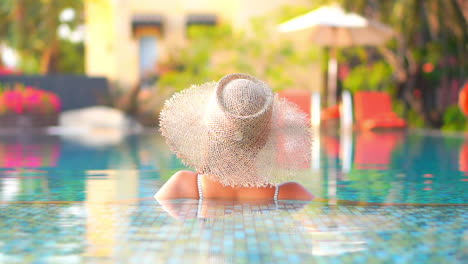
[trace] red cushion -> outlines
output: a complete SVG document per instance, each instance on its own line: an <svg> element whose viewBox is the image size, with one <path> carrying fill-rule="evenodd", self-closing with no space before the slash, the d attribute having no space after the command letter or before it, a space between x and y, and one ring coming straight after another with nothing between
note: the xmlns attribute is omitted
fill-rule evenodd
<svg viewBox="0 0 468 264"><path fill-rule="evenodd" d="M401 128L406 127L406 123L403 119L399 118L373 118L362 121L360 126L362 129L369 130L377 128Z"/></svg>
<svg viewBox="0 0 468 264"><path fill-rule="evenodd" d="M372 118L373 119L386 119L384 120L393 119L399 119L399 117L393 112L384 112L380 113L376 113Z"/></svg>
<svg viewBox="0 0 468 264"><path fill-rule="evenodd" d="M370 91L361 91L356 93L354 97L355 111L356 120L359 121L370 118L374 116L379 113L392 112L391 102L391 98L388 94L384 92Z"/></svg>
<svg viewBox="0 0 468 264"><path fill-rule="evenodd" d="M376 128L400 128L406 126L406 121L397 116L392 110L391 101L389 94L385 92L369 91L360 91L355 94L354 100L356 121L359 128L368 130Z"/></svg>

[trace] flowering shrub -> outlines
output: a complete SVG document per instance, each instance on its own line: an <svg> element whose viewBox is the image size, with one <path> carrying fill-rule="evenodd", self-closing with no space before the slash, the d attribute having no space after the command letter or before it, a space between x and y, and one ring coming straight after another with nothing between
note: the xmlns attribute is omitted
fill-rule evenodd
<svg viewBox="0 0 468 264"><path fill-rule="evenodd" d="M25 86L20 84L16 84L11 88L7 87L0 91L0 115L5 114L50 114L59 112L61 108L61 102L59 98L56 94L30 86Z"/></svg>

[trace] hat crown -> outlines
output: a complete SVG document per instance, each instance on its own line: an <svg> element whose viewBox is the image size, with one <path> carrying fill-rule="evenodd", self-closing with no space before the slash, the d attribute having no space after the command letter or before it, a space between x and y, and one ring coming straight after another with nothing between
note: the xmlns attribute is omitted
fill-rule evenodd
<svg viewBox="0 0 468 264"><path fill-rule="evenodd" d="M256 83L250 80L242 79L237 79L228 83L224 88L221 94L223 103L226 111L232 114L239 116L249 116L261 111L266 101L266 94L260 86Z"/></svg>
<svg viewBox="0 0 468 264"><path fill-rule="evenodd" d="M222 111L232 117L239 118L254 118L263 115L271 109L274 96L270 88L263 82L249 75L243 74L232 74L224 77L218 83L216 94L218 105Z"/></svg>

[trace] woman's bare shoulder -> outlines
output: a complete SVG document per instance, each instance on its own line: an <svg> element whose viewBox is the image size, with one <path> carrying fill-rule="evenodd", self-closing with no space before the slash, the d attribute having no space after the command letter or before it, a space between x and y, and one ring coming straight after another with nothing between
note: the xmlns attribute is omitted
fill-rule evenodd
<svg viewBox="0 0 468 264"><path fill-rule="evenodd" d="M310 201L314 199L314 196L302 185L296 182L287 182L280 185L278 200L293 200Z"/></svg>
<svg viewBox="0 0 468 264"><path fill-rule="evenodd" d="M182 170L174 174L159 190L154 197L158 200L176 199L187 198L191 198L198 199L197 180L197 173L190 171Z"/></svg>

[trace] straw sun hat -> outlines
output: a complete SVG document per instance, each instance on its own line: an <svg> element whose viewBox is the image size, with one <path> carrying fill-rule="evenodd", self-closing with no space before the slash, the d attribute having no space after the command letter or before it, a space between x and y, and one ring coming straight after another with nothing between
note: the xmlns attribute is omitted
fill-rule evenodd
<svg viewBox="0 0 468 264"><path fill-rule="evenodd" d="M306 115L299 110L296 105L278 97L272 91L267 84L249 75L243 74L231 74L224 77L218 82L209 82L198 86L196 85L173 95L165 104L160 116L160 129L170 148L186 165L195 169L197 173L204 174L225 185L242 187L257 187L275 185L289 179L297 172L306 168L310 161L311 134Z"/></svg>

